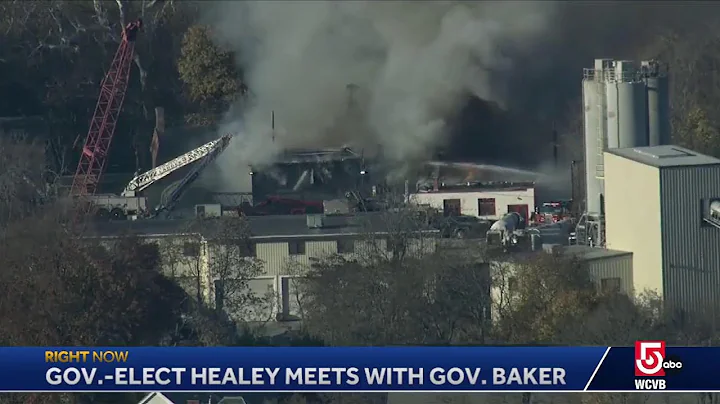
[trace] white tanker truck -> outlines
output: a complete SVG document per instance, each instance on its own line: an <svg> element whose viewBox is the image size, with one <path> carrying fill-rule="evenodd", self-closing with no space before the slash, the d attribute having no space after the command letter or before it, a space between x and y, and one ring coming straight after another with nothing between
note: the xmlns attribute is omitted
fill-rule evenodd
<svg viewBox="0 0 720 404"><path fill-rule="evenodd" d="M518 244L519 239L526 236L525 229L525 221L520 214L514 212L510 212L493 224L487 232L486 237L486 241L489 246L500 246L507 248Z"/></svg>

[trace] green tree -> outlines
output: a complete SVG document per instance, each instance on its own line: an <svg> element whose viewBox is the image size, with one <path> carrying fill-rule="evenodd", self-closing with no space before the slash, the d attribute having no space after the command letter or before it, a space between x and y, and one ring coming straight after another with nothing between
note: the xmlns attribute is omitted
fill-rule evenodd
<svg viewBox="0 0 720 404"><path fill-rule="evenodd" d="M180 57L177 63L178 70L181 79L185 85L190 99L196 104L197 112L188 116L188 120L194 123L207 124L215 121L219 113L224 112L228 105L239 96L243 88L241 76L235 67L233 53L222 49L213 42L211 32L207 26L196 25L189 28L183 38Z"/></svg>

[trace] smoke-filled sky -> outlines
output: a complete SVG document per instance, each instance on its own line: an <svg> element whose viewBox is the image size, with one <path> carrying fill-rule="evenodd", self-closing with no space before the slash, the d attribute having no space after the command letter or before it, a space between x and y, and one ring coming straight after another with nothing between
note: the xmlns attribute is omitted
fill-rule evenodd
<svg viewBox="0 0 720 404"><path fill-rule="evenodd" d="M416 2L312 1L229 1L215 3L205 16L220 43L236 51L248 85L255 96L254 105L241 113L229 112L227 130L243 129L241 138L234 141L228 154L251 163L267 162L280 148L350 146L370 152L379 147L384 156L398 160L424 158L447 138L446 118L460 108L470 94L501 104L507 100L506 72L513 67L515 57L533 48L552 22L557 3L532 1L491 2L429 1ZM356 106L348 111L348 83L358 86L353 98ZM274 145L270 134L271 111L275 111L276 135Z"/></svg>
<svg viewBox="0 0 720 404"><path fill-rule="evenodd" d="M720 5L709 2L604 1L470 1L367 1L230 1L208 2L203 22L212 27L218 43L235 51L247 83L255 97L252 108L231 108L224 131L241 133L219 161L223 174L237 179L239 166L268 162L281 149L299 147L315 148L348 145L369 153L380 151L387 157L406 162L427 157L438 146L450 146L453 155L499 163L540 162L551 153L550 121L574 121L579 113L582 67L591 67L593 58L639 59L653 56L662 35L696 26L718 14ZM347 84L356 84L354 109L348 113ZM276 143L270 133L271 111L276 111ZM478 96L468 105L468 96Z"/></svg>

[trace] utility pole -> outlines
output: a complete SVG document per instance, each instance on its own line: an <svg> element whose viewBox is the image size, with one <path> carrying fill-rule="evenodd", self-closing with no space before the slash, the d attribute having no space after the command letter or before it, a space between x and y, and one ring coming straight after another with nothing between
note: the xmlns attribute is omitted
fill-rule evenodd
<svg viewBox="0 0 720 404"><path fill-rule="evenodd" d="M553 121L552 128L552 134L553 156L553 160L555 168L559 167L558 166L558 150L559 146L558 139L558 134L555 121Z"/></svg>
<svg viewBox="0 0 720 404"><path fill-rule="evenodd" d="M271 113L271 128L272 134L271 132L272 137L272 141L274 144L275 140L275 116L274 109Z"/></svg>

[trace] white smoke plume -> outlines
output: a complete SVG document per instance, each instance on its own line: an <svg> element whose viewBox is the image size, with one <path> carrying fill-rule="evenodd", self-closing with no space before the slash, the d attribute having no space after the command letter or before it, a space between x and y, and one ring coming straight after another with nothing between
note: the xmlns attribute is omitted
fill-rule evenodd
<svg viewBox="0 0 720 404"><path fill-rule="evenodd" d="M228 115L228 125L224 130L242 130L221 160L227 174L235 176L238 164L261 164L271 161L282 149L348 146L370 153L381 151L386 158L403 161L424 158L446 139L446 120L470 94L502 104L506 97L507 72L518 67L513 64L514 57L532 49L548 29L557 6L553 2L523 1L500 2L424 1L413 2L391 1L339 1L225 1L213 3L206 15L206 23L212 27L220 44L234 50L254 98L250 107L233 109ZM347 84L355 84L354 107L349 108ZM275 137L270 130L272 110L275 114Z"/></svg>

